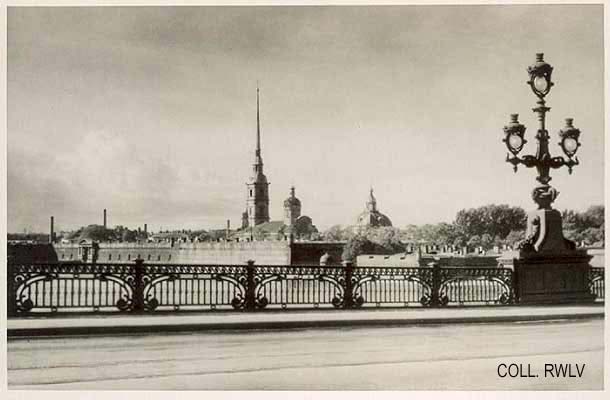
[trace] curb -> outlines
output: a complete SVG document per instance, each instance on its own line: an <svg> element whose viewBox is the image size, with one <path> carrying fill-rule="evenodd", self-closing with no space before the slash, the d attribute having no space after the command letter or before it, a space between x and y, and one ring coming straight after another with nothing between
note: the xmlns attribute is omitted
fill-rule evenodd
<svg viewBox="0 0 610 400"><path fill-rule="evenodd" d="M596 313L537 315L517 315L485 317L425 318L395 319L366 319L332 320L284 321L264 321L213 323L154 324L146 325L118 326L81 326L38 328L25 328L7 329L7 338L43 337L48 336L81 336L104 335L139 335L164 333L238 331L328 328L363 327L381 326L388 327L434 325L457 324L475 324L521 322L538 322L566 320L604 319L604 311Z"/></svg>

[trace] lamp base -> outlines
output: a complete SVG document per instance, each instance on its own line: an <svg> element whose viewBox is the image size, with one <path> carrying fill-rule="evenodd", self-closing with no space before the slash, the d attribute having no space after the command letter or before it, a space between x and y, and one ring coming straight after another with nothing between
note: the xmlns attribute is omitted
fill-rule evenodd
<svg viewBox="0 0 610 400"><path fill-rule="evenodd" d="M528 230L526 240L520 243L518 251L506 253L498 259L499 265L513 269L515 278L514 283L516 300L520 303L533 304L592 302L596 299L589 287L588 275L591 268L589 264L592 256L588 255L584 249L576 249L574 243L564 238L562 230L562 221L561 214L555 209L538 209L528 215Z"/></svg>
<svg viewBox="0 0 610 400"><path fill-rule="evenodd" d="M513 265L516 276L515 284L516 296L519 303L524 304L571 303L593 302L596 298L590 291L588 279L588 272L590 268L589 262L592 257L587 255L585 251L575 251L575 254L568 256L564 254L555 256L547 255L532 256L514 259Z"/></svg>

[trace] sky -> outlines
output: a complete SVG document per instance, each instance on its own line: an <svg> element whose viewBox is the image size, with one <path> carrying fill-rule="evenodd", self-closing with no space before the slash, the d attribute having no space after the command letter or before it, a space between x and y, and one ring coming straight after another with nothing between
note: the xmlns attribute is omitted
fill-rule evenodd
<svg viewBox="0 0 610 400"><path fill-rule="evenodd" d="M355 223L373 186L379 209L397 226L453 221L457 210L495 203L534 209L530 194L536 183L535 170L520 167L516 175L505 159L507 151L502 138L510 113L519 113L528 141L522 154L534 154L537 120L532 110L536 99L527 85L527 68L541 51L552 66L555 85L547 97L551 155L561 155L558 134L568 116L582 132L578 166L570 176L565 168L551 172L552 184L560 193L555 208L581 210L604 201L604 83L603 10L601 5L494 5L480 6L171 7L9 7L7 18L7 232L48 231L49 217L54 216L57 231L102 222L102 209L107 208L109 226L148 226L149 232L161 229L209 229L240 225L255 146L257 81L260 88L262 154L270 187L270 219L282 219L282 204L293 184L305 215L309 215L319 229Z"/></svg>

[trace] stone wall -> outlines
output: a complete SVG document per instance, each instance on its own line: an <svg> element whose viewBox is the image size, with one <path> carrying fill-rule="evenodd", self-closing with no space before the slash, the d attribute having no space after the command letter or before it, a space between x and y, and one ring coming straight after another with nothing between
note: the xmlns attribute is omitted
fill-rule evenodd
<svg viewBox="0 0 610 400"><path fill-rule="evenodd" d="M340 265L344 242L295 242L291 245L285 241L256 241L254 242L226 242L176 243L173 247L168 243L100 243L97 262L101 263L114 262L130 262L139 257L150 263L193 264L243 264L251 259L260 265L318 265L321 256L328 251L332 259L331 264ZM15 262L29 262L82 261L83 248L75 244L8 244L8 257ZM415 254L402 254L390 255L360 255L357 259L357 266L395 266L410 267L425 266L435 260L434 256L424 255L420 258ZM446 257L440 256L437 261L443 266L491 267L497 265L496 256L456 257ZM605 267L604 248L600 249L587 249L588 254L594 256L590 263L594 267Z"/></svg>
<svg viewBox="0 0 610 400"><path fill-rule="evenodd" d="M423 255L420 260L420 266L426 266L432 262L438 262L440 266L445 267L495 267L499 265L497 259L500 255L488 256L454 256L444 257L442 256L436 259L432 256Z"/></svg>
<svg viewBox="0 0 610 400"><path fill-rule="evenodd" d="M399 253L401 254L385 255L361 255L357 256L356 265L364 267L370 266L393 267L414 268L419 267L419 259L416 253L411 254Z"/></svg>
<svg viewBox="0 0 610 400"><path fill-rule="evenodd" d="M175 243L173 247L168 243L99 243L97 263L128 262L140 258L149 263L196 264L244 264L249 260L255 260L256 264L287 265L290 259L289 242L273 241L253 242L223 242ZM56 244L54 247L59 261L76 260L82 259L82 252L79 245L66 245Z"/></svg>
<svg viewBox="0 0 610 400"><path fill-rule="evenodd" d="M394 266L399 267L414 268L422 266L427 266L433 262L437 262L440 266L447 267L493 267L497 266L497 256L460 256L422 255L421 257L416 253L407 254L402 253L391 255L361 255L357 257L357 266Z"/></svg>

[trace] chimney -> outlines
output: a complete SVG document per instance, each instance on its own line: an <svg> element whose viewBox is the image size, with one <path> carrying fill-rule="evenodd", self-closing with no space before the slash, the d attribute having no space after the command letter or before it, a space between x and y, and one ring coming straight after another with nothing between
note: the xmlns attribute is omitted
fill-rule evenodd
<svg viewBox="0 0 610 400"><path fill-rule="evenodd" d="M50 230L49 243L54 243L54 216L51 216L50 219Z"/></svg>
<svg viewBox="0 0 610 400"><path fill-rule="evenodd" d="M147 234L147 225L145 222L144 227L144 233Z"/></svg>
<svg viewBox="0 0 610 400"><path fill-rule="evenodd" d="M229 238L230 232L230 221L231 220L227 219L226 236L226 240L230 239Z"/></svg>
<svg viewBox="0 0 610 400"><path fill-rule="evenodd" d="M104 229L107 229L107 211L105 208L103 211L103 225Z"/></svg>

